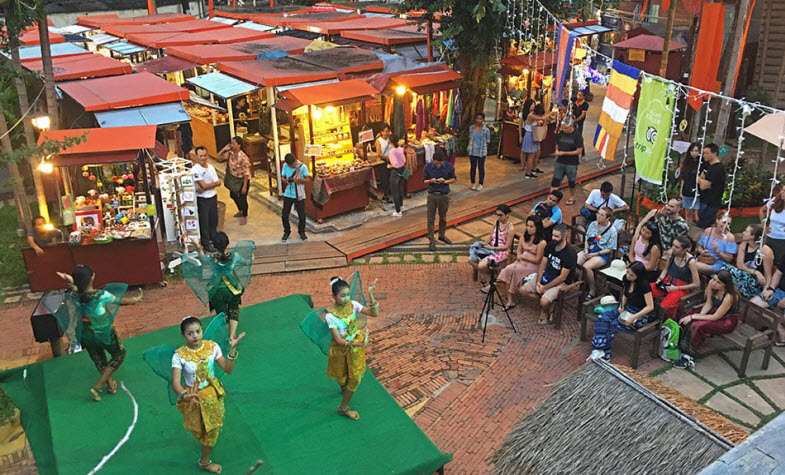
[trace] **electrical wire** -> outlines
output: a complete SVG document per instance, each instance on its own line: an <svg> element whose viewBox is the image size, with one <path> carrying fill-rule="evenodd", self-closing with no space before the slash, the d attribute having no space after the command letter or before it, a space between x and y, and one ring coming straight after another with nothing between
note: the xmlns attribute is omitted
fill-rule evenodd
<svg viewBox="0 0 785 475"><path fill-rule="evenodd" d="M22 116L2 135L0 135L0 139L4 139L6 136L10 135L12 131L22 123L26 117L30 114L45 90L45 87L41 89L36 97Z"/></svg>

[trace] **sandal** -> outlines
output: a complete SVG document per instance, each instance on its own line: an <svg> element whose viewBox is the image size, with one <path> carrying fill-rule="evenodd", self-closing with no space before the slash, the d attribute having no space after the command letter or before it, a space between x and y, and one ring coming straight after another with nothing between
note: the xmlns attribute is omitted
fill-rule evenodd
<svg viewBox="0 0 785 475"><path fill-rule="evenodd" d="M222 466L218 464L214 463L210 460L205 463L199 461L198 466L201 470L212 473L216 473L220 474L222 471Z"/></svg>
<svg viewBox="0 0 785 475"><path fill-rule="evenodd" d="M89 391L91 397L93 401L100 402L102 399L99 393L96 389L91 387Z"/></svg>
<svg viewBox="0 0 785 475"><path fill-rule="evenodd" d="M106 384L106 389L108 394L115 395L117 392L118 388L118 384L116 380L110 379Z"/></svg>
<svg viewBox="0 0 785 475"><path fill-rule="evenodd" d="M347 407L348 408L340 408L339 406L338 410L339 414L340 414L352 420L356 421L360 419L360 416L358 412L351 409Z"/></svg>

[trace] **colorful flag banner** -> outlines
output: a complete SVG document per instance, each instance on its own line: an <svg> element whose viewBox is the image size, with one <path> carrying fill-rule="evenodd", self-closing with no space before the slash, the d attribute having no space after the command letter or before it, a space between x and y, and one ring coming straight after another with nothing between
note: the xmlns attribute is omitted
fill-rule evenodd
<svg viewBox="0 0 785 475"><path fill-rule="evenodd" d="M614 160L618 142L622 135L624 126L627 120L634 98L641 72L639 69L627 65L614 59L607 90L594 139L594 145L601 157L607 160Z"/></svg>
<svg viewBox="0 0 785 475"><path fill-rule="evenodd" d="M636 170L639 178L653 184L661 185L666 155L671 134L672 121L676 100L676 91L673 85L651 76L645 76L641 82L641 90L635 127L634 153Z"/></svg>
<svg viewBox="0 0 785 475"><path fill-rule="evenodd" d="M558 59L556 79L556 88L555 92L559 104L562 101L564 88L568 83L572 64L573 50L577 36L565 27L561 26L559 33L557 42L558 48Z"/></svg>

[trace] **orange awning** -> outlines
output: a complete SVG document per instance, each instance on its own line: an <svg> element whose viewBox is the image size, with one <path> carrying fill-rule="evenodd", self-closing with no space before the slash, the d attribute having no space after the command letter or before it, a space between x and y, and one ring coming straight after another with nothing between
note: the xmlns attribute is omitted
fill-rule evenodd
<svg viewBox="0 0 785 475"><path fill-rule="evenodd" d="M40 45L39 37L39 33L38 28L31 28L25 30L19 37L19 41L22 46ZM50 31L49 34L49 39L50 43L62 43L66 41L64 36Z"/></svg>
<svg viewBox="0 0 785 475"><path fill-rule="evenodd" d="M335 83L323 84L289 90L283 94L284 98L295 101L301 105L317 105L344 102L354 100L359 100L365 98L370 98L377 94L377 91L366 82L362 80L353 79Z"/></svg>
<svg viewBox="0 0 785 475"><path fill-rule="evenodd" d="M261 61L257 60L247 61L222 62L217 65L220 71L256 85L267 86L278 86L303 83L336 78L339 73L335 71L316 66L305 64L289 57L271 61Z"/></svg>
<svg viewBox="0 0 785 475"><path fill-rule="evenodd" d="M198 20L193 20L170 23L165 23L152 25L136 24L111 24L101 28L107 33L125 38L129 35L134 34L157 33L191 33L231 28L231 26L222 23L206 20Z"/></svg>
<svg viewBox="0 0 785 475"><path fill-rule="evenodd" d="M291 55L303 54L305 48L311 41L290 36L274 36L272 37L239 43L180 46L167 47L166 51L167 55L176 57L199 64L215 64L221 62L254 60L259 55L272 50L282 50Z"/></svg>
<svg viewBox="0 0 785 475"><path fill-rule="evenodd" d="M124 127L56 130L43 132L39 138L39 144L47 140L62 141L68 138L84 137L81 142L58 152L53 159L54 163L59 166L76 165L88 163L105 163L131 161L136 159L139 150L155 148L156 142L155 138L157 127L152 125Z"/></svg>
<svg viewBox="0 0 785 475"><path fill-rule="evenodd" d="M290 25L293 29L326 35L333 35L338 34L344 31L359 30L368 30L387 29L406 26L410 21L398 18L372 17L361 17L339 21L321 21L299 22Z"/></svg>
<svg viewBox="0 0 785 475"><path fill-rule="evenodd" d="M52 57L54 77L55 81L65 81L89 78L95 78L128 74L132 72L131 66L127 63L98 54L85 55L65 57ZM41 73L43 70L43 65L40 59L23 62L24 67L32 71Z"/></svg>
<svg viewBox="0 0 785 475"><path fill-rule="evenodd" d="M86 112L94 112L131 107L135 107L181 101L189 99L189 91L148 72L142 72L128 75L78 81L60 84L59 88L83 107Z"/></svg>
<svg viewBox="0 0 785 475"><path fill-rule="evenodd" d="M452 83L461 79L461 74L452 70L440 71L407 74L403 74L391 77L393 82L409 88L417 92L417 89L429 86L433 86L445 83Z"/></svg>
<svg viewBox="0 0 785 475"><path fill-rule="evenodd" d="M121 17L114 13L103 14L87 15L77 17L77 24L87 27L102 29L106 26L111 25L152 25L157 24L190 21L195 19L194 16L176 13L166 13L133 17Z"/></svg>

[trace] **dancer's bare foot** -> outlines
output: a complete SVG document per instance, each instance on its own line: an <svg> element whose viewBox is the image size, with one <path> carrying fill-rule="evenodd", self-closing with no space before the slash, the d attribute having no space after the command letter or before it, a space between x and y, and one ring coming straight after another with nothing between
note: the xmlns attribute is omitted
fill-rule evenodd
<svg viewBox="0 0 785 475"><path fill-rule="evenodd" d="M110 379L106 384L106 388L108 393L113 395L117 393L118 388L118 384L116 380L112 379Z"/></svg>
<svg viewBox="0 0 785 475"><path fill-rule="evenodd" d="M96 389L91 387L89 391L91 397L93 401L100 402L101 398L100 393Z"/></svg>
<svg viewBox="0 0 785 475"><path fill-rule="evenodd" d="M218 464L214 463L210 460L206 461L207 462L199 461L198 465L200 469L207 472L220 474L222 471L222 466Z"/></svg>
<svg viewBox="0 0 785 475"><path fill-rule="evenodd" d="M358 412L349 408L350 407L338 407L338 412L346 417L356 421L360 419L360 416Z"/></svg>

